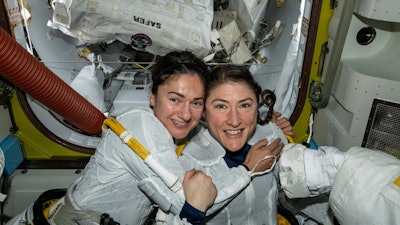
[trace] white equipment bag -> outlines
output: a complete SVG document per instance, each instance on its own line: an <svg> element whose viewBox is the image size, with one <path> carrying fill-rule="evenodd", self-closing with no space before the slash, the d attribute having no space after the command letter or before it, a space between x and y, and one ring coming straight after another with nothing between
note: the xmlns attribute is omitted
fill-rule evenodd
<svg viewBox="0 0 400 225"><path fill-rule="evenodd" d="M237 23L240 30L242 32L249 30L253 30L256 34L259 31L254 29L259 28L259 23L265 16L266 9L268 5L269 0L230 0L228 9L232 11L236 11L238 15Z"/></svg>
<svg viewBox="0 0 400 225"><path fill-rule="evenodd" d="M126 44L131 44L135 49L149 52L156 55L164 55L173 50L189 50L200 56L206 55L211 49L210 39L211 27L213 16L213 0L122 0L118 1L106 0L52 0L52 6L54 11L52 21L48 21L48 26L60 30L64 33L88 43L106 42L118 40Z"/></svg>

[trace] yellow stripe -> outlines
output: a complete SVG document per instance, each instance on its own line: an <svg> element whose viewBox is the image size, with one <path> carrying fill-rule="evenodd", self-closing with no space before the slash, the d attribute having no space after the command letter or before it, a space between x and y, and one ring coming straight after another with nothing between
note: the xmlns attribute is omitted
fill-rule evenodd
<svg viewBox="0 0 400 225"><path fill-rule="evenodd" d="M294 140L291 136L287 135L286 134L286 138L287 138L289 143L295 143Z"/></svg>
<svg viewBox="0 0 400 225"><path fill-rule="evenodd" d="M400 187L400 175L394 182L396 185Z"/></svg>
<svg viewBox="0 0 400 225"><path fill-rule="evenodd" d="M176 151L176 155L179 156L180 156L183 150L187 144L188 143L186 140L185 142L177 146Z"/></svg>
<svg viewBox="0 0 400 225"><path fill-rule="evenodd" d="M44 204L43 202L42 208L43 206L43 213L45 218L48 219L51 207L56 203L57 203L59 199L53 199L48 201L47 200Z"/></svg>
<svg viewBox="0 0 400 225"><path fill-rule="evenodd" d="M136 154L144 160L145 159L150 155L150 151L149 153L134 137L131 137L126 143ZM112 117L105 119L103 123L103 129L105 129L109 128L115 132L118 136L121 136L122 133L126 131L126 129L114 118L110 118Z"/></svg>

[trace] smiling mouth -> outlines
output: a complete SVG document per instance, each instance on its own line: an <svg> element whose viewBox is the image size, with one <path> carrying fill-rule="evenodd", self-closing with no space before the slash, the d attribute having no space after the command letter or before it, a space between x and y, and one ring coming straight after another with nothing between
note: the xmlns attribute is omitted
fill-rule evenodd
<svg viewBox="0 0 400 225"><path fill-rule="evenodd" d="M184 121L183 122L175 120L173 120L173 123L177 125L178 126L185 126L189 123Z"/></svg>
<svg viewBox="0 0 400 225"><path fill-rule="evenodd" d="M238 129L240 130L226 130L225 132L230 135L236 135L241 133L242 131L242 129Z"/></svg>

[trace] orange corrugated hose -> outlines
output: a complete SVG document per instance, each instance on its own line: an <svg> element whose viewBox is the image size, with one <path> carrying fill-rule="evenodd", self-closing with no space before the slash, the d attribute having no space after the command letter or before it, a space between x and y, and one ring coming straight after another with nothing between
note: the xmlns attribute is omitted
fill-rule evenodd
<svg viewBox="0 0 400 225"><path fill-rule="evenodd" d="M45 66L34 57L20 45L2 28L0 30L0 75L34 98L47 107L61 116L66 120L80 129L90 135L99 133L102 129L102 124L105 118L103 114L89 102Z"/></svg>

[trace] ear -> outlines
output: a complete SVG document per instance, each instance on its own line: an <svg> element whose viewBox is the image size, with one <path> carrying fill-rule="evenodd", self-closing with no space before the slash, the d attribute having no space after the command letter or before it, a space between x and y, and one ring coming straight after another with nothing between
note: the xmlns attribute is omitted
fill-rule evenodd
<svg viewBox="0 0 400 225"><path fill-rule="evenodd" d="M151 108L152 106L153 108L156 103L156 96L152 93L154 92L150 92L150 97L149 95L150 98L149 99Z"/></svg>

